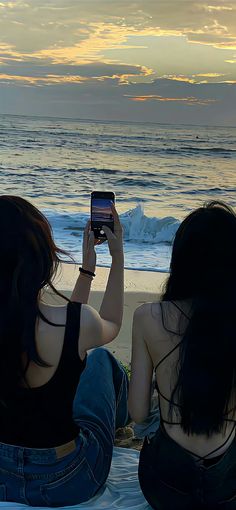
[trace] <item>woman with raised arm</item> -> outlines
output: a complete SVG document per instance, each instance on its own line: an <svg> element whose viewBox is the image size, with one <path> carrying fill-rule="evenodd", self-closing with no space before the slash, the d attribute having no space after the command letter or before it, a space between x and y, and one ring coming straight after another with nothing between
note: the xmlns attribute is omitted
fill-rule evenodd
<svg viewBox="0 0 236 510"><path fill-rule="evenodd" d="M156 431L146 437L140 456L139 479L143 493L152 508L160 510L213 509L236 509L236 442L235 435L236 413L236 329L235 322L236 300L236 216L233 209L220 202L215 201L197 209L187 216L178 229L174 241L169 276L161 302L146 303L136 310L133 323L133 339L129 410L134 421L142 423L149 415L153 370L159 398L160 424L156 422Z"/></svg>
<svg viewBox="0 0 236 510"><path fill-rule="evenodd" d="M123 308L123 260L122 231L116 211L113 207L114 223L114 234L105 226L112 262L107 285L99 313L87 304L88 297L96 263L94 236L89 227L85 230L83 248L83 264L71 298L65 305L52 306L42 301L42 291L48 286L59 295L52 283L63 252L54 243L49 223L39 210L22 198L3 195L0 199L0 236L1 240L0 259L0 501L13 501L34 506L58 506L73 505L90 499L104 483L108 475L111 461L115 428L124 425L127 419L127 377L124 370L111 354L100 346L110 342L117 336L121 325ZM93 347L101 347L94 350L87 356L87 351Z"/></svg>

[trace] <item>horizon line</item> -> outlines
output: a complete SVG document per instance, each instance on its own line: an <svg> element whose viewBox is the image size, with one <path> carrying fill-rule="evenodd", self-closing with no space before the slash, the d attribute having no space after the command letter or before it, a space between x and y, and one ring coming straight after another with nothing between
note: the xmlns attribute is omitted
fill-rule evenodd
<svg viewBox="0 0 236 510"><path fill-rule="evenodd" d="M152 124L150 125L173 126L180 126L203 127L207 127L211 128L216 127L236 129L236 125L208 124L202 124L178 123L179 124L173 123L162 122L144 121L123 120L113 119L100 119L88 118L70 117L41 115L35 114L22 114L4 113L0 112L0 116L18 117L50 119L55 119L67 121L81 122L88 123L92 122L103 123L116 123L141 125Z"/></svg>

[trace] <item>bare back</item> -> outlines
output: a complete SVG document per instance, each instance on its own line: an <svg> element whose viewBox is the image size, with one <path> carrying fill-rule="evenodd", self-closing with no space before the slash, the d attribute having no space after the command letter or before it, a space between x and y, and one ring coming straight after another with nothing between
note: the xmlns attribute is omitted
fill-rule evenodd
<svg viewBox="0 0 236 510"><path fill-rule="evenodd" d="M145 307L144 321L145 335L148 350L154 367L160 363L156 371L156 380L160 391L159 396L160 409L164 420L170 421L168 416L169 404L173 390L177 380L177 364L179 357L179 346L186 326L188 321L187 317L190 311L190 302L178 302L176 307L172 302L162 302L162 306L158 303L148 303ZM226 434L214 434L209 438L205 435L188 435L183 432L180 425L165 424L165 428L169 436L183 447L200 456L203 456L222 445L229 435L232 429L232 423L228 422ZM177 406L175 406L173 412L172 421L177 423L181 421ZM234 436L234 433L225 445L216 452L218 456L227 449ZM184 312L185 313L181 313L178 307ZM230 418L235 418L235 416L230 415ZM167 355L166 359L159 363ZM172 349L172 353L168 355Z"/></svg>

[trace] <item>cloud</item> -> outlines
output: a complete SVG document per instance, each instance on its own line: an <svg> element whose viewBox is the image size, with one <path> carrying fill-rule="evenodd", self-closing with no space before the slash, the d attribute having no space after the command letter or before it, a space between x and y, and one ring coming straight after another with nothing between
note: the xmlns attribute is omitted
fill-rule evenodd
<svg viewBox="0 0 236 510"><path fill-rule="evenodd" d="M232 6L216 5L206 5L208 6L203 6L206 11L211 12L218 11L216 12L223 11L232 11L233 9L233 7Z"/></svg>
<svg viewBox="0 0 236 510"><path fill-rule="evenodd" d="M44 77L28 76L20 76L0 73L0 83L6 82L10 84L13 82L16 84L17 82L27 86L30 85L36 85L38 86L56 84L69 83L73 83L80 84L90 79L88 78L79 76L75 76L69 75L70 76L52 75L48 75Z"/></svg>
<svg viewBox="0 0 236 510"><path fill-rule="evenodd" d="M235 21L236 5L234 1L215 0L209 3L205 0L138 0L131 2L123 0L34 0L17 0L10 2L0 2L0 58L1 108L19 108L19 101L14 102L14 97L26 98L24 108L44 110L56 115L75 115L115 118L135 118L140 114L146 120L154 118L157 113L163 119L169 119L171 108L189 121L193 109L198 120L204 119L203 111L218 112L218 121L223 115L222 104L233 116L235 96L234 92L236 75L235 68L236 28ZM229 97L232 102L229 109Z"/></svg>
<svg viewBox="0 0 236 510"><path fill-rule="evenodd" d="M79 77L88 76L74 70L75 66L90 65L94 64L107 66L106 72L92 75L96 77L119 77L121 82L130 81L134 75L144 80L151 79L154 69L157 73L160 54L153 55L151 42L155 39L166 40L166 44L174 44L177 38L184 40L187 46L200 45L227 51L230 56L224 64L234 63L230 53L236 47L236 27L233 20L236 9L235 3L215 0L213 5L208 5L205 0L198 0L194 2L187 0L181 0L176 10L176 0L137 0L133 2L110 0L52 0L15 0L15 2L0 2L0 37L0 65L4 67L1 75L8 75L9 82L15 74L26 77L25 83L39 83L34 76L41 78L41 85L61 81L68 81L67 74L71 74L71 81L79 81ZM134 60L127 58L128 53L141 59L137 63L141 71L113 72L113 65L128 65ZM167 72L176 80L194 83L197 77L173 68L173 72ZM152 56L152 61L148 64L137 55L148 55L148 51ZM57 70L60 65L69 66L65 73ZM205 66L202 70L207 80L214 77L206 72ZM209 69L223 75L222 68L217 67ZM173 46L172 64L174 60L175 46ZM42 68L48 66L48 73ZM193 58L197 52L192 51ZM24 83L20 77L19 82ZM233 75L228 79L234 79ZM200 72L201 68L195 70Z"/></svg>
<svg viewBox="0 0 236 510"><path fill-rule="evenodd" d="M0 110L5 113L6 105L10 114L13 108L15 113L22 113L21 108L24 104L24 113L30 113L34 115L49 115L66 117L120 120L163 122L226 124L235 125L236 112L235 108L236 102L236 83L215 83L195 84L166 79L157 79L150 83L125 83L119 87L119 79L104 78L104 81L88 80L82 80L80 84L69 82L52 83L49 87L36 87L29 84L25 87L20 87L17 82L12 81L11 86L0 82Z"/></svg>
<svg viewBox="0 0 236 510"><path fill-rule="evenodd" d="M150 101L154 101L175 102L184 102L188 105L207 105L211 103L217 101L214 99L199 99L196 97L183 97L179 98L173 97L165 97L157 95L136 96L131 96L127 95L126 97L127 97L133 101L143 101L141 102Z"/></svg>
<svg viewBox="0 0 236 510"><path fill-rule="evenodd" d="M225 76L225 73L198 73L196 74L192 74L187 76L182 74L178 75L172 75L170 74L159 77L161 79L165 79L172 80L178 82L184 82L194 84L198 84L203 82L198 78L207 78L204 83L211 83L213 79L215 81L217 80L216 79L220 77ZM217 82L219 81L218 79Z"/></svg>
<svg viewBox="0 0 236 510"><path fill-rule="evenodd" d="M198 77L205 77L212 78L219 77L224 75L224 73L198 73L194 75L191 76Z"/></svg>
<svg viewBox="0 0 236 510"><path fill-rule="evenodd" d="M8 59L8 65L0 65L0 81L9 83L13 82L28 85L30 84L36 86L67 83L79 84L86 81L103 81L107 79L116 80L121 84L125 83L128 79L148 76L152 74L152 70L144 66L133 65L97 63L78 65L54 64L47 64L41 65L37 59L31 60L26 64L19 63L18 60Z"/></svg>
<svg viewBox="0 0 236 510"><path fill-rule="evenodd" d="M0 2L0 9L8 10L9 9L14 9L16 6L16 2ZM28 7L28 4L20 2L17 3L22 6L21 7L21 8L24 7Z"/></svg>
<svg viewBox="0 0 236 510"><path fill-rule="evenodd" d="M126 76L144 76L149 75L152 71L144 66L121 64L109 64L98 62L88 64L74 65L48 63L46 59L43 64L39 59L29 59L27 63L18 62L18 60L9 59L7 65L0 65L0 72L4 70L9 72L9 74L27 76L30 74L36 77L43 77L49 74L66 75L75 75L94 78L102 76L108 76L112 77L115 76L119 77Z"/></svg>
<svg viewBox="0 0 236 510"><path fill-rule="evenodd" d="M230 49L236 38L236 28L234 20L236 9L235 2L228 2L222 5L222 0L215 0L214 5L209 5L203 0L194 2L187 0L181 0L176 8L176 0L137 0L133 2L110 0L68 0L30 0L26 3L20 0L13 2L1 2L1 8L4 12L4 17L0 18L1 38L9 43L22 53L48 51L56 58L63 59L63 47L65 50L64 54L73 59L78 58L78 48L81 57L91 57L91 48L95 54L107 48L122 47L130 35L147 35L151 33L155 36L186 36L189 41L213 45Z"/></svg>
<svg viewBox="0 0 236 510"><path fill-rule="evenodd" d="M177 75L173 75L167 74L169 75L164 75L160 78L164 79L168 79L170 80L183 82L190 83L195 83L195 79L192 78L192 76Z"/></svg>

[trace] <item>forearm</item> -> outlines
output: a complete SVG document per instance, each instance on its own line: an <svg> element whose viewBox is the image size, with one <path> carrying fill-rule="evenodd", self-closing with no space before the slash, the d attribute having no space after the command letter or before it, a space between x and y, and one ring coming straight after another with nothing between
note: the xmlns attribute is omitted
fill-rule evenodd
<svg viewBox="0 0 236 510"><path fill-rule="evenodd" d="M110 321L116 324L120 328L122 321L123 312L124 292L124 259L123 252L119 252L113 255L112 263L107 284L106 289L99 313L102 318Z"/></svg>
<svg viewBox="0 0 236 510"><path fill-rule="evenodd" d="M77 302L84 304L87 304L90 292L92 280L92 277L88 275L81 273L78 278L77 280L71 296L71 300Z"/></svg>

